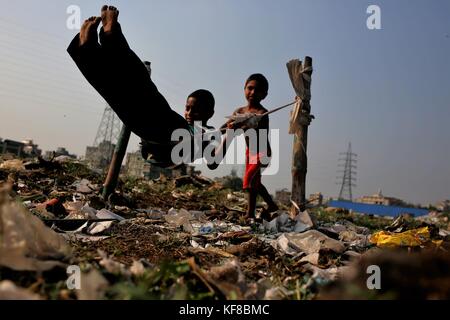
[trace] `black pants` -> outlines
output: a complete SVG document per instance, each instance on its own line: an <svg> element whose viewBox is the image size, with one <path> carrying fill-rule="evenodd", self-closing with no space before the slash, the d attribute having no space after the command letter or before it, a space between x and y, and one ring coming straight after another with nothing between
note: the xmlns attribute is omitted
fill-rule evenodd
<svg viewBox="0 0 450 320"><path fill-rule="evenodd" d="M126 126L133 132L144 140L165 144L169 144L171 140L171 133L178 128L188 129L188 124L184 118L172 110L165 98L161 95L152 81L144 64L130 48L119 26L110 33L105 33L102 28L100 32L100 45L96 39L92 39L81 46L79 44L79 34L72 41L67 50L79 69L87 80L107 102Z"/></svg>

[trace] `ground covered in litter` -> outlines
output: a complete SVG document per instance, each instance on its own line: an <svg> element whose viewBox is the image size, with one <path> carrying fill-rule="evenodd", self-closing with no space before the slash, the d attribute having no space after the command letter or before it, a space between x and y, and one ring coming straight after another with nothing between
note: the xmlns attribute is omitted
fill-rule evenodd
<svg viewBox="0 0 450 320"><path fill-rule="evenodd" d="M50 162L40 159L24 160L8 158L0 161L0 299L305 299L450 299L449 212L431 212L427 216L415 218L403 215L395 219L353 213L337 208L317 207L292 215L289 208L282 208L267 221L248 222L241 219L246 202L244 193L227 188L223 182L213 181L201 176L186 176L173 179L160 178L152 181L122 178L115 194L105 201L101 198L101 188L104 177L87 168L84 164L62 157ZM382 279L381 287L374 268L378 266Z"/></svg>

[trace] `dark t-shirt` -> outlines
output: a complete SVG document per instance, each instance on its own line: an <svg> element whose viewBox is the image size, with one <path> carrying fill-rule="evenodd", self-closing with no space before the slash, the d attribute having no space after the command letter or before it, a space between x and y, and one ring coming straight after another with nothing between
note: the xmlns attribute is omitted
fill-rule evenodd
<svg viewBox="0 0 450 320"><path fill-rule="evenodd" d="M144 159L155 165L158 165L162 167L169 167L174 165L174 164L171 158L172 153L172 149L180 142L174 141L170 143L164 144L152 142L141 139L141 153ZM188 130L190 134L191 144L191 150L190 154L187 158L190 162L194 162L195 160L203 157L203 152L207 146L212 142L208 140L201 142L201 150L194 150L195 146L194 139L196 139L198 135L205 132L205 129L214 130L215 128L207 125L202 128L193 125L189 125Z"/></svg>

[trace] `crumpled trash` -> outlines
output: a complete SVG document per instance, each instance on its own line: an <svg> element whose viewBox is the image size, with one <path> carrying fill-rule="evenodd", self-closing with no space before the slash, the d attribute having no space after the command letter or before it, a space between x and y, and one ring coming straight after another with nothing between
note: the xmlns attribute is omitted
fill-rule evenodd
<svg viewBox="0 0 450 320"><path fill-rule="evenodd" d="M201 234L206 234L213 233L215 230L214 224L211 222L209 222L200 227L199 232Z"/></svg>
<svg viewBox="0 0 450 320"><path fill-rule="evenodd" d="M7 201L7 195L0 191L0 265L16 270L41 271L49 270L57 266L66 266L57 260L67 257L70 253L70 248L66 243L63 237L44 225L42 221L28 212L24 207L17 203Z"/></svg>
<svg viewBox="0 0 450 320"><path fill-rule="evenodd" d="M444 238L448 237L449 235L450 237L450 232L449 230L439 229L438 235Z"/></svg>
<svg viewBox="0 0 450 320"><path fill-rule="evenodd" d="M269 222L263 220L263 230L268 233L299 232L303 232L307 230L313 228L314 224L308 212L309 211L305 211L300 213L293 219L284 211L275 218Z"/></svg>
<svg viewBox="0 0 450 320"><path fill-rule="evenodd" d="M318 253L315 253L309 254L300 259L300 262L307 262L314 265L319 265L320 253L316 252Z"/></svg>
<svg viewBox="0 0 450 320"><path fill-rule="evenodd" d="M219 235L218 239L222 241L229 241L233 243L241 243L252 239L253 237L248 231L244 230L240 230L236 231L228 231Z"/></svg>
<svg viewBox="0 0 450 320"><path fill-rule="evenodd" d="M138 216L145 217L152 220L159 220L163 219L166 214L166 212L162 210L158 209L141 209L137 210L139 212Z"/></svg>
<svg viewBox="0 0 450 320"><path fill-rule="evenodd" d="M414 219L408 214L400 214L392 223L392 224L384 228L385 231L389 231L393 232L398 233L405 231L409 229L414 229L415 227L413 226L414 222Z"/></svg>
<svg viewBox="0 0 450 320"><path fill-rule="evenodd" d="M190 243L193 248L199 248L204 249L198 242L192 239L191 238Z"/></svg>
<svg viewBox="0 0 450 320"><path fill-rule="evenodd" d="M80 290L76 290L77 298L80 300L100 300L104 298L105 292L109 285L109 283L97 269L92 269L87 273L81 273Z"/></svg>
<svg viewBox="0 0 450 320"><path fill-rule="evenodd" d="M189 212L191 215L193 219L203 222L208 221L206 214L203 211L189 210Z"/></svg>
<svg viewBox="0 0 450 320"><path fill-rule="evenodd" d="M287 299L294 294L294 291L290 290L287 289L281 286L276 286L278 287L273 287L266 290L264 298L264 300L282 300Z"/></svg>
<svg viewBox="0 0 450 320"><path fill-rule="evenodd" d="M70 241L79 241L85 243L89 243L101 241L110 238L110 236L94 236L71 232L66 232L68 233L62 233L61 235L66 239Z"/></svg>
<svg viewBox="0 0 450 320"><path fill-rule="evenodd" d="M263 220L263 222L262 227L264 232L269 233L291 232L293 231L296 222L290 218L290 217L286 212L282 212L277 216L269 222L265 220Z"/></svg>
<svg viewBox="0 0 450 320"><path fill-rule="evenodd" d="M87 194L97 190L98 189L97 186L93 185L89 180L85 179L80 179L82 180L78 180L73 183L72 186L76 188L76 192L82 193L83 194Z"/></svg>
<svg viewBox="0 0 450 320"><path fill-rule="evenodd" d="M259 246L259 242L256 238L252 238L252 239L237 245L228 245L225 250L227 252L236 256L247 256L252 253L253 253L257 250Z"/></svg>
<svg viewBox="0 0 450 320"><path fill-rule="evenodd" d="M427 225L426 227L410 230L400 233L393 233L384 231L380 231L373 234L370 238L370 242L380 247L395 247L402 246L411 247L422 246L430 240L430 233L429 228Z"/></svg>
<svg viewBox="0 0 450 320"><path fill-rule="evenodd" d="M351 272L351 266L343 266L339 267L333 266L327 269L322 269L314 265L308 263L302 267L311 272L312 272L312 277L318 284L323 285L336 280L340 278L344 278L348 277L347 273Z"/></svg>
<svg viewBox="0 0 450 320"><path fill-rule="evenodd" d="M308 254L306 255L317 253L321 250L330 250L335 252L340 253L344 252L345 248L344 244L327 236L316 230L311 230L301 233L286 233L281 235L276 241L276 248L280 250L286 254L292 255L296 255L301 252Z"/></svg>
<svg viewBox="0 0 450 320"><path fill-rule="evenodd" d="M40 296L27 290L28 289L21 288L15 285L12 281L8 280L5 280L0 282L0 300L41 300Z"/></svg>
<svg viewBox="0 0 450 320"><path fill-rule="evenodd" d="M202 176L194 175L187 175L183 176L180 176L176 178L174 182L176 187L178 188L182 186L191 184L199 188L203 188L204 187L212 184L214 182L210 179Z"/></svg>
<svg viewBox="0 0 450 320"><path fill-rule="evenodd" d="M52 160L55 162L60 163L64 163L71 162L75 161L75 159L71 157L65 155L61 155L56 157Z"/></svg>
<svg viewBox="0 0 450 320"><path fill-rule="evenodd" d="M138 277L144 275L145 271L145 267L146 265L151 267L155 267L154 266L150 264L147 260L142 258L143 259L138 260L134 260L129 270L132 275Z"/></svg>
<svg viewBox="0 0 450 320"><path fill-rule="evenodd" d="M129 276L131 273L124 264L118 262L108 257L107 253L99 249L98 253L102 259L99 263L102 266L106 269L109 273L119 275L124 275Z"/></svg>
<svg viewBox="0 0 450 320"><path fill-rule="evenodd" d="M188 211L184 209L177 210L173 208L171 208L168 212L166 216L164 217L166 221L170 224L172 224L178 226L183 226L184 231L191 233L195 231L194 230L189 220L193 220L192 214Z"/></svg>
<svg viewBox="0 0 450 320"><path fill-rule="evenodd" d="M295 218L297 222L294 228L294 232L301 232L305 231L314 227L314 223L312 218L307 210L304 211L299 213Z"/></svg>
<svg viewBox="0 0 450 320"><path fill-rule="evenodd" d="M93 235L99 234L107 230L113 225L115 221L103 221L99 222L95 222L91 224L87 227L86 233ZM124 218L106 209L102 209L97 212L96 217L98 219L113 219L120 222L121 221L125 220ZM81 230L85 228L89 222L88 222L83 226L82 225Z"/></svg>
<svg viewBox="0 0 450 320"><path fill-rule="evenodd" d="M318 228L319 231L334 239L342 240L348 242L361 240L362 243L364 236L370 235L370 231L368 228L354 225L354 224L346 220L344 220L331 225L332 224L325 224Z"/></svg>
<svg viewBox="0 0 450 320"><path fill-rule="evenodd" d="M359 234L354 231L350 230L346 230L339 233L339 240L343 242L349 246L349 247L353 247L364 248L370 246L369 235Z"/></svg>
<svg viewBox="0 0 450 320"><path fill-rule="evenodd" d="M16 159L12 159L14 160L7 160L0 164L0 169L2 169L14 171L20 171L25 170L25 167L22 160Z"/></svg>
<svg viewBox="0 0 450 320"><path fill-rule="evenodd" d="M189 190L185 192L180 191L176 190L173 190L171 193L172 197L176 199L187 201L193 200L192 199L195 193L194 190Z"/></svg>
<svg viewBox="0 0 450 320"><path fill-rule="evenodd" d="M65 210L69 212L65 219L97 219L97 210L89 206L88 204L81 201L74 201L72 202L68 202L64 203Z"/></svg>
<svg viewBox="0 0 450 320"><path fill-rule="evenodd" d="M245 276L242 271L238 259L232 259L220 266L216 266L211 268L207 275L211 280L228 299L252 299L264 297L265 290L262 286L258 286L256 283L248 284L246 283Z"/></svg>

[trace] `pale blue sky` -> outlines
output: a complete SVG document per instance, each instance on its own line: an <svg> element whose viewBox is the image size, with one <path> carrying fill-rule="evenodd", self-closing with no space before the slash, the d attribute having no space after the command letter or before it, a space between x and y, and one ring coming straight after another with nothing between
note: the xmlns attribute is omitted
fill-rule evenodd
<svg viewBox="0 0 450 320"><path fill-rule="evenodd" d="M186 96L197 88L208 88L216 97L216 113L210 124L217 126L237 107L244 104L243 85L247 76L256 72L264 73L270 82L269 95L263 104L269 109L290 102L294 96L285 66L288 59L313 56L312 113L317 117L310 127L308 145L309 165L307 193L321 191L327 196L337 196L340 187L336 184L337 160L350 141L358 157L356 196L375 193L380 187L385 194L416 203L428 203L450 198L450 129L448 125L450 112L450 2L445 0L415 0L377 1L351 0L339 1L195 0L161 1L110 1L121 10L120 19L130 45L141 58L152 62L154 81L176 111L182 112ZM72 4L80 6L83 19L98 13L103 1L10 1L0 0L0 112L1 118L0 137L20 140L31 137L46 151L63 145L76 154L84 154L85 146L93 143L105 104L97 93L88 85L65 52L66 47L77 31L66 29L67 7ZM271 191L291 185L290 175L292 136L287 134L289 111L285 110L271 116L271 128L280 128L282 145L280 151L281 167L278 175L262 178ZM382 30L368 30L366 26L367 8L371 3L381 7ZM133 137L129 149L137 149L137 139ZM218 175L229 173L230 167L220 168ZM207 176L215 174L204 169Z"/></svg>

